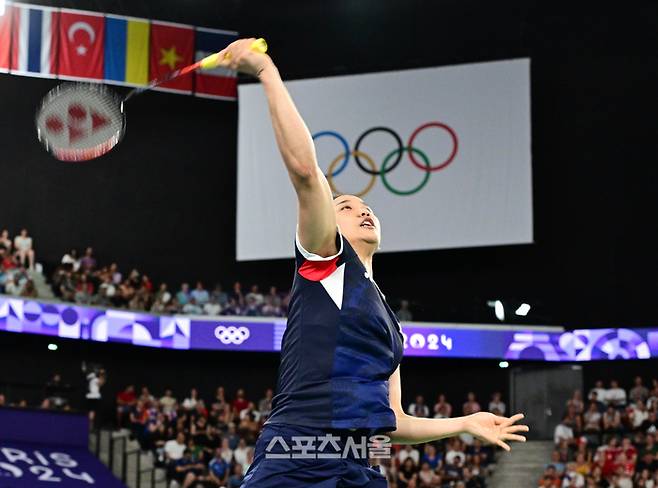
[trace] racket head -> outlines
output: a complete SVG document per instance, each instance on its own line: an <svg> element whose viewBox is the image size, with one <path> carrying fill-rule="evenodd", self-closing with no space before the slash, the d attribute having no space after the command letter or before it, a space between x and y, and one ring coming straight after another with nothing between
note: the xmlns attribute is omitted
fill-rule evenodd
<svg viewBox="0 0 658 488"><path fill-rule="evenodd" d="M122 97L105 85L88 83L65 83L54 88L44 97L37 111L35 121L38 139L52 156L61 161L70 162L82 162L97 158L107 153L119 143L125 132L126 123Z"/></svg>

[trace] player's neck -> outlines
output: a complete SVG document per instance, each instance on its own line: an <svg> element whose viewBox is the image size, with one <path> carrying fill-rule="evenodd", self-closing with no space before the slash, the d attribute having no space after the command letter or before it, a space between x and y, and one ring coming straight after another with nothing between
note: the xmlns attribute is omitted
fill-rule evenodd
<svg viewBox="0 0 658 488"><path fill-rule="evenodd" d="M358 242L353 247L355 251L361 262L366 269L370 278L373 278L373 258L375 250L373 249L373 245L365 242Z"/></svg>

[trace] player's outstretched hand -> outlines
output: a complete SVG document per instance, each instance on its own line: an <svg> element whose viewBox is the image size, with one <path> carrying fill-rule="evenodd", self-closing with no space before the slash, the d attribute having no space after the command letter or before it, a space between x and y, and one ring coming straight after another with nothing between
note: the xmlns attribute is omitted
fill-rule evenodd
<svg viewBox="0 0 658 488"><path fill-rule="evenodd" d="M267 54L255 51L251 48L256 40L255 38L245 38L233 42L219 53L219 66L221 66L257 77L266 67L272 64L272 60Z"/></svg>
<svg viewBox="0 0 658 488"><path fill-rule="evenodd" d="M465 428L466 432L481 440L501 447L507 451L512 450L506 442L513 441L526 442L525 436L516 434L519 432L529 432L528 425L518 424L515 423L525 417L520 413L508 418L496 415L486 412L480 412L465 417Z"/></svg>

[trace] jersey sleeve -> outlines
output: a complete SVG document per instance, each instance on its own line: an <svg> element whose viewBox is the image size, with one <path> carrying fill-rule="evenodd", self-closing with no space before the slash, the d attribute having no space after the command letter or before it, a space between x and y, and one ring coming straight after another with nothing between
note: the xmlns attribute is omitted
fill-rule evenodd
<svg viewBox="0 0 658 488"><path fill-rule="evenodd" d="M339 251L332 256L324 257L310 252L305 249L300 242L298 232L296 232L295 239L295 253L297 266L301 266L306 261L314 261L318 262L334 260L342 254L344 249L343 237L339 227L337 224L336 235L336 247Z"/></svg>

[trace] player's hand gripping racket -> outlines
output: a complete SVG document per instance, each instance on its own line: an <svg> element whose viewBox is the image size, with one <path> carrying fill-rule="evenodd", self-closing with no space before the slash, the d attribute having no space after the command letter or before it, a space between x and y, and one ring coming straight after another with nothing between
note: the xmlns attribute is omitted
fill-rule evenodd
<svg viewBox="0 0 658 488"><path fill-rule="evenodd" d="M136 95L198 69L213 69L228 59L228 52L220 60L220 53L215 53L193 64L179 69L151 82L146 86L133 89L126 96L122 97L106 85L87 83L70 83L59 85L48 93L42 101L36 115L36 127L39 140L57 160L70 162L85 161L93 159L107 153L120 142L125 132L126 122L124 107L124 102ZM267 52L267 45L264 39L260 38L251 43L251 51L263 53Z"/></svg>

